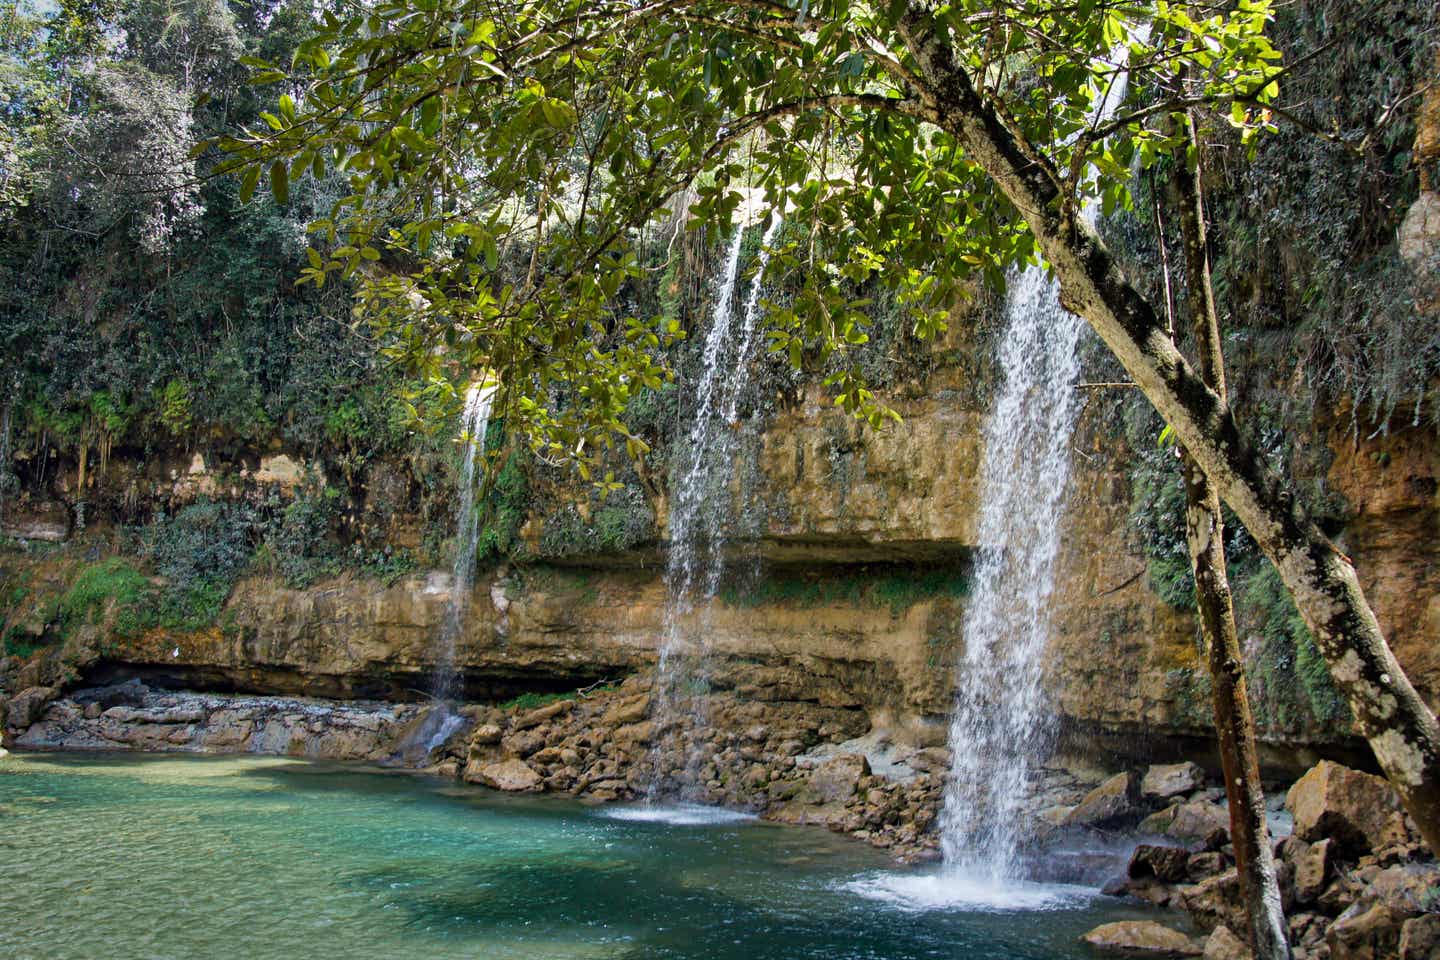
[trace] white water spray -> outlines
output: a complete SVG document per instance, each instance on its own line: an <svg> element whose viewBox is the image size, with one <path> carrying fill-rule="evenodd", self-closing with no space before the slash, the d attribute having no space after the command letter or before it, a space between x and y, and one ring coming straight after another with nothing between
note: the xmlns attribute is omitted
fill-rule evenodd
<svg viewBox="0 0 1440 960"><path fill-rule="evenodd" d="M1080 368L1076 349L1085 323L1060 305L1058 284L1039 266L1032 266L1010 279L1005 334L999 349L1001 383L985 428L978 541L973 590L963 624L965 651L958 668L958 690L948 738L953 757L940 823L946 874L1003 887L1020 879L1019 854L1027 838L1022 813L1033 767L1048 754L1055 722L1042 693L1044 654L1050 636L1052 595L1070 461L1071 438L1079 408L1075 380ZM1123 101L1129 77L1123 70L1130 48L1121 44L1111 57L1122 69L1098 98L1094 116L1103 123ZM1082 214L1093 224L1094 210L1089 204ZM1136 35L1143 43L1149 27L1140 27Z"/></svg>
<svg viewBox="0 0 1440 960"><path fill-rule="evenodd" d="M736 330L734 305L744 228L737 225L717 287L710 328L702 349L700 378L695 387L695 412L672 486L668 528L669 546L666 574L667 596L652 713L662 734L651 752L647 799L653 801L662 790L686 785L666 783L660 767L688 718L693 732L704 727L704 609L718 592L722 576L731 502L731 484L738 444L736 425L740 401L749 381L749 369L758 332L761 286L771 247L783 222L776 212L767 226L755 264L755 272Z"/></svg>
<svg viewBox="0 0 1440 960"><path fill-rule="evenodd" d="M999 356L1003 379L984 430L984 461L974 585L964 620L965 653L959 667L959 687L950 732L953 762L942 814L942 842L947 868L1000 881L1014 879L1020 832L1018 821L1033 760L1044 756L1050 725L1041 690L1043 655L1050 633L1050 608L1064 494L1070 467L1069 447L1078 407L1073 384L1079 367L1076 349L1083 322L1060 307L1053 282L1037 267L1012 279L1007 308L1007 327Z"/></svg>
<svg viewBox="0 0 1440 960"><path fill-rule="evenodd" d="M477 459L482 459L486 433L497 390L493 382L480 381L468 388L463 409L459 440L463 447L451 588L442 624L433 647L434 658L429 691L436 703L411 741L423 746L425 756L444 743L465 721L453 712L453 703L461 695L459 671L456 666L456 647L463 630L465 615L473 588L479 526L479 518L475 495Z"/></svg>

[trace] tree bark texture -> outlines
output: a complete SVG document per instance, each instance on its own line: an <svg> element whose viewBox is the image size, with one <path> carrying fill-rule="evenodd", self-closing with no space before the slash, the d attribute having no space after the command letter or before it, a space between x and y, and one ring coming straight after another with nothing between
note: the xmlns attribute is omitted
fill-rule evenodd
<svg viewBox="0 0 1440 960"><path fill-rule="evenodd" d="M1256 960L1289 960L1291 954L1267 825L1255 733L1227 571L1223 521L1219 494L1194 459L1182 448L1181 459L1187 500L1186 526L1197 605L1211 679L1213 706L1239 880L1249 922L1249 941ZM1173 184L1179 212L1186 276L1186 297L1200 373L1207 385L1224 401L1226 390L1219 320L1213 297L1204 214L1199 144L1191 117L1183 118L1186 136L1196 153L1196 171L1181 157L1177 159Z"/></svg>

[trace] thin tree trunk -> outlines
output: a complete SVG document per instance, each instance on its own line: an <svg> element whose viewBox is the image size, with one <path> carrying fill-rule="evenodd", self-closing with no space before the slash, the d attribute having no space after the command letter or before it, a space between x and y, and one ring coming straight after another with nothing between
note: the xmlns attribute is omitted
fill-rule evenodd
<svg viewBox="0 0 1440 960"><path fill-rule="evenodd" d="M1227 572L1220 495L1194 459L1182 448L1182 466L1187 497L1186 524L1198 610L1212 684L1212 698L1239 880L1249 922L1248 941L1257 960L1289 960L1290 953L1278 882L1266 822L1255 733ZM1177 158L1174 186L1179 208L1186 272L1187 298L1201 378L1223 400L1227 398L1218 313L1214 301L1206 236L1199 143L1191 116L1184 117L1185 132L1197 159L1194 172L1184 157Z"/></svg>
<svg viewBox="0 0 1440 960"><path fill-rule="evenodd" d="M1226 401L1213 391L1179 353L1150 302L1131 285L1111 253L1062 192L1060 174L981 97L928 12L914 2L903 9L898 27L918 67L917 91L928 119L957 138L970 161L981 167L1024 216L1060 284L1062 304L1089 322L1165 420L1280 572L1362 733L1432 850L1440 854L1440 724L1400 668L1361 589L1354 567L1333 545L1298 502L1286 483L1243 438Z"/></svg>

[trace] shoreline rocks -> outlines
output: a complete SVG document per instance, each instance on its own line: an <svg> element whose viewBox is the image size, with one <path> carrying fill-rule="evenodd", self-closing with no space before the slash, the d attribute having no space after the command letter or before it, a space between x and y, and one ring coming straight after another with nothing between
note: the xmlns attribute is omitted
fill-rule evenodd
<svg viewBox="0 0 1440 960"><path fill-rule="evenodd" d="M1135 920L1103 924L1083 935L1081 941L1107 954L1129 957L1166 958L1201 956L1205 948L1184 934L1157 922Z"/></svg>
<svg viewBox="0 0 1440 960"><path fill-rule="evenodd" d="M382 761L394 755L402 744L403 735L425 710L415 705L360 701L335 702L310 699L158 691L137 683L85 690L49 703L33 723L14 737L14 747L26 750L128 750L157 752L250 753L319 759Z"/></svg>
<svg viewBox="0 0 1440 960"><path fill-rule="evenodd" d="M1294 833L1275 837L1277 872L1295 960L1381 960L1440 957L1440 867L1422 843L1392 788L1384 779L1323 760L1297 781L1285 796L1285 808L1293 817ZM1142 844L1133 853L1125 879L1105 890L1185 912L1197 928L1210 933L1205 956L1212 959L1250 956L1237 932L1249 929L1222 806L1202 794L1145 818L1141 829L1164 834L1174 845Z"/></svg>

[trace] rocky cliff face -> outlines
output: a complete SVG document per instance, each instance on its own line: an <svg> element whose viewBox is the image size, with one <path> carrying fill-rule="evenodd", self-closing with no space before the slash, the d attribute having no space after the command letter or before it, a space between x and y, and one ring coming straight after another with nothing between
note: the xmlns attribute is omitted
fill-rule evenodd
<svg viewBox="0 0 1440 960"><path fill-rule="evenodd" d="M749 441L732 485L750 528L736 553L763 558L763 573L741 563L705 624L717 685L761 701L805 702L856 710L921 746L939 742L950 701L978 503L985 376L949 360L976 352L950 341L936 345L925 376L894 386L890 399L905 420L878 433L861 427L812 389L783 405ZM270 576L241 579L215 628L114 631L103 624L72 631L64 647L6 660L12 690L62 679L63 669L102 677L136 671L172 685L286 694L413 699L424 683L451 584L444 572L420 571L389 583L348 573L297 590ZM1176 679L1202 673L1193 617L1161 600L1149 585L1145 552L1131 532L1130 462L1115 404L1089 401L1077 435L1047 672L1056 707L1076 734L1205 736L1209 703ZM545 564L545 531L556 517L532 512L523 523L535 562L481 570L456 658L471 699L492 700L527 692L557 692L645 671L654 663L663 610L664 493L656 483L648 500L659 536L620 555L569 555ZM1353 557L1399 658L1432 704L1440 700L1440 462L1431 430L1410 426L1373 439L1356 439L1342 410L1301 442L1332 453L1321 483L1348 505L1338 544ZM96 498L90 521L104 505L149 500L168 510L201 497L283 498L324 472L324 465L273 450L261 455L171 457L140 465L111 464L127 494ZM414 464L375 464L340 520L406 546L419 540L419 487L435 479ZM42 645L47 636L45 596L57 597L97 549L86 545L46 555L6 553L9 579L31 594L6 625ZM64 538L54 505L38 501L8 513L9 533ZM1345 731L1313 725L1267 731L1272 742L1338 744Z"/></svg>
<svg viewBox="0 0 1440 960"><path fill-rule="evenodd" d="M905 423L880 434L862 430L815 396L780 414L762 437L752 497L764 505L758 550L768 559L763 577L737 579L702 626L715 657L714 682L757 700L807 702L856 710L919 745L939 743L951 693L977 499L980 412L928 384L921 399L899 401ZM133 672L178 686L289 694L413 699L424 685L451 584L447 573L423 571L389 584L348 575L296 590L269 576L241 580L226 603L225 626L195 631L152 629L126 636L89 626L65 648L81 672L103 677ZM1147 584L1145 557L1127 533L1130 504L1125 451L1112 424L1090 415L1078 433L1048 674L1057 707L1075 732L1203 736L1209 707L1173 682L1177 672L1198 666L1194 620L1158 599ZM456 657L471 698L489 701L521 693L562 691L647 670L655 660L665 597L657 551L641 551L619 565L609 559L495 568L479 576ZM1327 478L1351 506L1340 543L1355 559L1400 658L1432 703L1440 686L1440 503L1432 438L1414 428L1358 445L1339 432L1327 438L1336 453ZM12 556L38 588L62 589L67 580L62 553L40 561ZM48 681L60 653L23 665L11 658L19 687ZM1338 730L1272 731L1272 739L1324 743L1344 739ZM190 473L173 482L201 483Z"/></svg>

